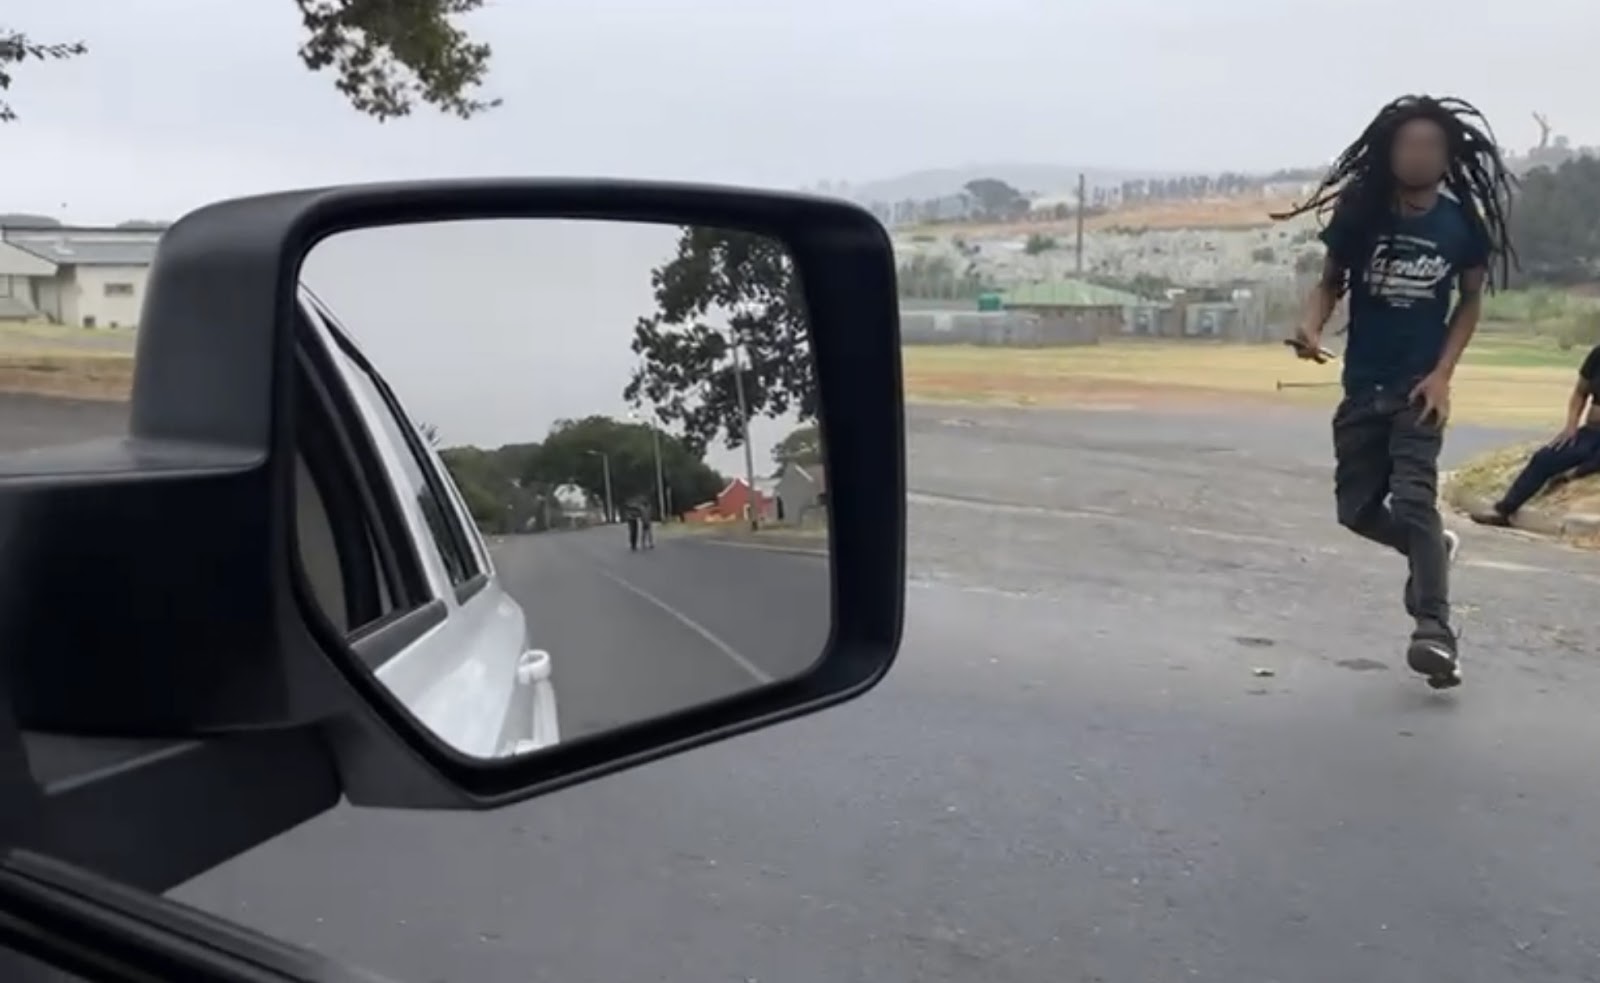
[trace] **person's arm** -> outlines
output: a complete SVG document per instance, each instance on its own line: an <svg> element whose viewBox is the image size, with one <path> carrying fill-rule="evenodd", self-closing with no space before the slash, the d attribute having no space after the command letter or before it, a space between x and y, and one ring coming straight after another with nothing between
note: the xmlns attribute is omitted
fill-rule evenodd
<svg viewBox="0 0 1600 983"><path fill-rule="evenodd" d="M1442 353L1434 371L1447 379L1452 376L1476 329L1482 314L1483 292L1487 276L1486 266L1478 265L1465 270L1460 277L1460 298L1450 317L1448 333Z"/></svg>
<svg viewBox="0 0 1600 983"><path fill-rule="evenodd" d="M1314 353L1319 346L1322 333L1340 298L1346 291L1357 240L1356 228L1351 207L1342 199L1336 205L1326 227L1318 235L1326 249L1320 275L1305 299L1297 336Z"/></svg>
<svg viewBox="0 0 1600 983"><path fill-rule="evenodd" d="M1318 279L1307 296L1303 308L1299 335L1302 340L1314 345L1319 344L1322 331L1336 306L1344 284L1346 273L1344 265L1330 251L1325 255L1321 272Z"/></svg>
<svg viewBox="0 0 1600 983"><path fill-rule="evenodd" d="M1581 427L1592 396L1589 384L1581 375L1576 382L1569 397L1563 434L1575 434Z"/></svg>

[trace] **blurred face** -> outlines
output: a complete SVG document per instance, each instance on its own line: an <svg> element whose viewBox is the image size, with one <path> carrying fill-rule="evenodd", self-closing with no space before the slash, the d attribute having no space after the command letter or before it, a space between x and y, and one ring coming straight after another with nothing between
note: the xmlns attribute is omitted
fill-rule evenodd
<svg viewBox="0 0 1600 983"><path fill-rule="evenodd" d="M1413 119L1403 124L1397 132L1392 151L1392 163L1397 180L1405 190L1420 190L1435 188L1443 179L1447 169L1448 140L1444 129L1436 122L1426 119Z"/></svg>

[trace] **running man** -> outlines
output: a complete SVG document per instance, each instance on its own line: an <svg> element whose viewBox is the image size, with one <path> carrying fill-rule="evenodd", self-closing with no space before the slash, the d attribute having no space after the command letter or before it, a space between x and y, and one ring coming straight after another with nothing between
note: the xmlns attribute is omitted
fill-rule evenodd
<svg viewBox="0 0 1600 983"><path fill-rule="evenodd" d="M1449 413L1452 375L1479 321L1483 290L1503 281L1516 257L1505 223L1513 182L1500 157L1490 129L1478 110L1458 99L1407 95L1383 107L1357 140L1341 154L1311 199L1275 219L1315 212L1328 219L1320 237L1327 250L1320 279L1310 294L1296 338L1300 357L1317 359L1325 324L1341 296L1349 295L1349 320L1343 370L1344 397L1333 417L1337 520L1348 529L1407 556L1409 567L1403 602L1415 625L1407 650L1407 664L1436 688L1456 686L1461 680L1457 639L1450 620L1448 570L1460 544L1457 535L1444 529L1437 504L1438 460Z"/></svg>

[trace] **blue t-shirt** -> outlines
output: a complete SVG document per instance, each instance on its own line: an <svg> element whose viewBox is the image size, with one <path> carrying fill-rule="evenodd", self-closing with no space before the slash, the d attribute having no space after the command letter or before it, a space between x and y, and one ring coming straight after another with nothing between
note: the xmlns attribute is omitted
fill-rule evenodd
<svg viewBox="0 0 1600 983"><path fill-rule="evenodd" d="M1320 236L1331 257L1350 272L1348 337L1344 355L1343 382L1347 393L1381 387L1408 387L1435 368L1445 343L1454 292L1461 272L1487 265L1490 247L1482 224L1452 197L1441 194L1432 208L1419 214L1393 216L1390 227L1369 247L1351 211L1341 204Z"/></svg>

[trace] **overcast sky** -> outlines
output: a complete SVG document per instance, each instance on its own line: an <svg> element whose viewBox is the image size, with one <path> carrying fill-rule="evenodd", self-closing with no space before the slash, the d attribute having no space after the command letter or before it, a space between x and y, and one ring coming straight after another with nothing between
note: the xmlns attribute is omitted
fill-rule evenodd
<svg viewBox="0 0 1600 983"><path fill-rule="evenodd" d="M1529 113L1537 108L1576 143L1600 143L1600 103L1592 94L1595 0L1341 0L1333 5L1309 0L1117 0L568 0L495 0L466 25L496 50L486 94L504 98L504 107L469 122L430 113L382 125L351 110L326 76L307 73L295 55L302 33L292 0L5 0L0 23L47 41L84 39L91 53L70 63L22 65L8 97L22 118L0 130L0 211L42 212L79 224L174 216L214 198L294 186L401 177L556 174L661 177L792 187L826 178L863 181L925 168L1000 161L1211 172L1326 162L1351 139L1381 103L1406 90L1462 95L1485 109L1505 144L1524 149L1537 135ZM660 240L615 235L572 254L548 234L528 239L515 263L553 275L496 282L488 267L446 260L477 253L393 245L410 255L363 271L357 249L330 263L325 292L351 308L344 312L419 416L435 419L450 440L528 439L555 417L616 408L628 365L627 330L649 303L643 284ZM433 275L396 275L390 263L415 263Z"/></svg>
<svg viewBox="0 0 1600 983"><path fill-rule="evenodd" d="M1592 93L1593 44L1600 21L1593 0L1342 0L1334 4L1306 0L1117 0L522 0L497 0L466 23L496 50L488 93L505 98L504 107L470 123L429 114L382 125L355 115L325 76L305 72L295 55L302 34L292 0L5 0L0 22L47 40L84 39L92 53L71 63L21 68L10 97L23 119L0 132L0 209L43 211L82 221L178 213L211 198L294 185L403 176L554 173L693 178L790 187L824 178L866 180L922 168L999 160L1178 170L1262 169L1329 160L1385 100L1410 89L1459 94L1479 103L1511 146L1526 147L1537 134L1529 114L1537 108L1577 142L1600 143L1600 104Z"/></svg>
<svg viewBox="0 0 1600 983"><path fill-rule="evenodd" d="M442 443L490 446L541 439L554 420L602 414L623 418L631 411L621 393L638 361L630 347L637 318L654 311L650 272L674 255L679 230L674 227L630 223L504 220L429 224L363 230L334 237L317 246L305 261L301 279L338 315L344 327L391 384L415 422L437 425ZM757 419L750 424L758 478L771 469L769 450L797 421ZM743 474L743 455L718 445L707 456L725 475Z"/></svg>

